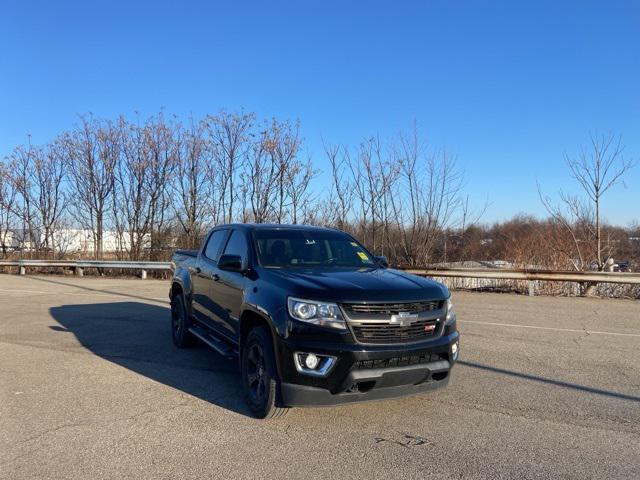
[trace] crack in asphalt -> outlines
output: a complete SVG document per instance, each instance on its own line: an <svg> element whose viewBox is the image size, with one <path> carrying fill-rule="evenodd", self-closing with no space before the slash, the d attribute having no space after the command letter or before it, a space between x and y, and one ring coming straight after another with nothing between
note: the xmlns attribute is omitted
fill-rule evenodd
<svg viewBox="0 0 640 480"><path fill-rule="evenodd" d="M397 432L401 436L400 440L390 438L378 437L373 438L375 444L386 443L400 446L407 449L418 446L436 446L436 443L421 436L412 435L407 433Z"/></svg>
<svg viewBox="0 0 640 480"><path fill-rule="evenodd" d="M92 427L125 422L144 417L151 414L156 415L170 412L183 407L190 407L192 402L188 401L166 407L157 409L149 409L126 416L110 420L100 421L72 422L66 423L43 431L24 439L14 443L15 446L20 446L32 442L37 441L44 437L48 436L64 429L80 427ZM0 466L5 466L20 459L24 455L20 455L8 461L1 463Z"/></svg>

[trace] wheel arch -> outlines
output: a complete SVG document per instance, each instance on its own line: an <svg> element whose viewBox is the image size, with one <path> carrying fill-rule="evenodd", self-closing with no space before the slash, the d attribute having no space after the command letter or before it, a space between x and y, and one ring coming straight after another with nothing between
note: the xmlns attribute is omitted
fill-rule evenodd
<svg viewBox="0 0 640 480"><path fill-rule="evenodd" d="M191 316L193 315L193 310L191 293L188 284L186 285L181 277L176 276L172 280L172 282L169 294L171 301L177 295L182 295L185 306L187 310L188 315Z"/></svg>
<svg viewBox="0 0 640 480"><path fill-rule="evenodd" d="M267 316L260 312L250 309L246 309L241 313L238 339L240 352L241 352L249 332L253 329L260 326L266 326L269 331L274 353L278 375L280 374L280 356L278 353L278 347L275 336L278 334L274 330L273 323Z"/></svg>

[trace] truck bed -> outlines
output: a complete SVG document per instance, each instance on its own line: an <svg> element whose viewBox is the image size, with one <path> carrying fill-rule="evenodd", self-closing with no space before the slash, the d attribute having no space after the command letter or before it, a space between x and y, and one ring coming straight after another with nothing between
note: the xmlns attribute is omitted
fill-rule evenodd
<svg viewBox="0 0 640 480"><path fill-rule="evenodd" d="M178 255L183 256L193 257L197 257L199 251L195 250L191 250L179 249L174 252L174 257Z"/></svg>
<svg viewBox="0 0 640 480"><path fill-rule="evenodd" d="M198 253L196 250L176 250L171 259L174 269L179 268L188 268L189 265L195 265Z"/></svg>

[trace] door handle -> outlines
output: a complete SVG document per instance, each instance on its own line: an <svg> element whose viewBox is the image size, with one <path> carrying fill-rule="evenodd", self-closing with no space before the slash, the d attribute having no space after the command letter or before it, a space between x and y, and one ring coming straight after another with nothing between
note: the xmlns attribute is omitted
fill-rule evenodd
<svg viewBox="0 0 640 480"><path fill-rule="evenodd" d="M213 274L212 277L213 280L217 282L217 280L218 282L220 278L218 274Z"/></svg>

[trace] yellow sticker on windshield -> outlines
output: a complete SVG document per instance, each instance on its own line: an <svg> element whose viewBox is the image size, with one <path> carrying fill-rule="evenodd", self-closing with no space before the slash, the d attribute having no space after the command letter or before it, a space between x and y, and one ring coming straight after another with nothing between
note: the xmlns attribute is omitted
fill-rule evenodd
<svg viewBox="0 0 640 480"><path fill-rule="evenodd" d="M368 261L369 259L367 255L363 252L360 251L356 254L364 261Z"/></svg>
<svg viewBox="0 0 640 480"><path fill-rule="evenodd" d="M358 244L355 242L350 242L351 245L355 247L358 247Z"/></svg>

